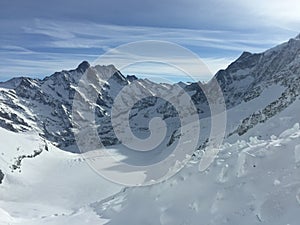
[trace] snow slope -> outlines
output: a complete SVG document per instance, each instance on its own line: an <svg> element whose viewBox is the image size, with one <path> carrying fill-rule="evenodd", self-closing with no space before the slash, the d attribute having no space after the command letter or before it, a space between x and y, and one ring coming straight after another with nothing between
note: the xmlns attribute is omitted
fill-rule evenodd
<svg viewBox="0 0 300 225"><path fill-rule="evenodd" d="M34 133L17 134L0 128L2 142L7 141L7 145L1 149L1 169L5 175L3 182L0 186L0 224L24 224L32 225L49 224L53 225L70 224L100 224L115 225L126 224L135 225L146 224L179 225L183 224L196 225L220 225L224 224L237 225L243 224L250 225L257 224L276 225L286 224L297 225L300 218L300 134L299 123L277 135L273 135L265 140L260 140L256 137L223 144L217 157L212 165L206 170L202 172L198 171L200 153L199 158L195 157L187 166L172 178L162 183L151 186L124 189L101 178L90 169L80 155L61 151L42 139ZM11 165L15 163L15 156L30 155L35 149L44 149L36 158L27 158L22 161L21 172L17 169L12 171ZM274 119L280 120L280 114ZM17 137L19 142L14 141Z"/></svg>
<svg viewBox="0 0 300 225"><path fill-rule="evenodd" d="M85 224L101 224L105 220L100 220L99 218L88 205L96 199L103 199L119 191L121 187L104 179L93 171L84 161L80 155L66 152L61 150L46 142L34 132L30 133L17 134L0 128L0 135L1 143L0 156L0 169L6 174L0 187L0 225L13 224L24 224L28 225L43 224L76 224L80 225ZM16 164L16 157L24 155L31 155L34 150L43 150L39 155L33 158L23 158L20 168L13 170L12 165Z"/></svg>
<svg viewBox="0 0 300 225"><path fill-rule="evenodd" d="M114 196L91 205L101 218L109 220L108 225L118 225L123 224L138 225L142 224L181 225L185 224L194 225L220 225L224 224L235 225L243 224L248 225L260 224L273 225L299 225L300 201L300 136L299 123L284 132L277 137L273 136L267 140L259 140L254 137L247 141L238 141L233 144L225 143L221 148L217 158L211 167L203 172L198 172L198 160L194 160L174 177L163 183L153 186L127 189Z"/></svg>

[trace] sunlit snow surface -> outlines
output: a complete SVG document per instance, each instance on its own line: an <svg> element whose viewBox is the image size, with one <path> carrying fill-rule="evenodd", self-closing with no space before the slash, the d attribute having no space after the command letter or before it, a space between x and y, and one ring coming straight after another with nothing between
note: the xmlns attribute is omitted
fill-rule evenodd
<svg viewBox="0 0 300 225"><path fill-rule="evenodd" d="M127 189L123 192L98 203L92 205L97 213L102 218L111 220L107 223L111 225L128 224L166 224L170 225L195 224L211 224L215 225L226 224L234 225L247 224L267 224L271 225L278 224L299 224L300 202L300 168L299 149L300 137L299 124L295 124L293 128L285 131L278 137L274 136L269 140L263 141L253 138L248 141L239 141L233 144L224 144L216 160L207 171L201 173L197 170L198 166L197 161L191 163L173 178L161 184L150 187Z"/></svg>
<svg viewBox="0 0 300 225"><path fill-rule="evenodd" d="M66 152L60 150L48 143L48 151L44 150L40 155L32 159L23 159L21 168L13 171L10 167L15 161L16 156L32 154L33 151L44 147L45 143L36 133L23 134L13 133L0 127L0 137L2 145L0 151L0 168L5 175L3 182L0 186L0 225L13 224L31 225L40 224L103 224L106 220L100 219L88 205L96 200L105 198L121 190L121 188L117 185L105 180L97 174L85 163L83 158L79 155Z"/></svg>
<svg viewBox="0 0 300 225"><path fill-rule="evenodd" d="M204 172L199 172L197 159L193 160L185 168L172 178L160 184L146 187L124 188L105 180L91 170L79 155L63 152L49 144L49 151L44 151L34 159L23 159L21 172L16 169L13 173L9 167L14 161L14 157L39 148L44 144L36 134L16 134L0 128L2 142L6 143L1 150L1 170L6 174L0 189L0 224L54 224L107 224L111 225L128 224L132 225L149 224L161 224L176 225L189 224L193 225L204 224L218 225L223 224L237 225L244 224L285 224L299 224L300 212L300 137L299 123L278 135L263 141L253 137L246 141L239 141L232 144L225 143L220 150L217 158L211 166ZM18 142L13 141L18 137Z"/></svg>

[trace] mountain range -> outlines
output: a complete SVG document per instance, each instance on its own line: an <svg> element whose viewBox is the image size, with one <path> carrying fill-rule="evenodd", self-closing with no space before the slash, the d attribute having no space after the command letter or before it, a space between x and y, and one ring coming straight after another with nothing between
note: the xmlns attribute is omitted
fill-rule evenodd
<svg viewBox="0 0 300 225"><path fill-rule="evenodd" d="M134 82L136 94L140 92L146 92L150 96L137 103L131 114L132 128L139 134L149 132L147 124L153 115L162 117L167 122L170 118L178 116L170 104L154 96L151 97L151 89L169 92L176 85L180 85L191 97L201 118L209 117L210 111L206 97L201 88L209 88L209 84L194 83L162 84L152 82L147 79L139 79L134 76L125 76L112 65L104 66L97 65L93 67L84 60L75 70L57 72L50 76L43 79L34 79L26 77L19 77L0 83L1 106L0 111L0 126L15 132L34 130L60 148L70 151L78 152L74 138L72 116L72 103L79 80L88 69L93 69L95 75L100 83L99 97L95 111L96 119L99 124L99 134L104 145L113 145L119 142L113 131L110 118L112 104L119 91L127 85ZM251 101L259 98L262 93L275 87L281 92L275 98L263 102L257 107L248 107L248 111L239 116L238 121L228 121L229 125L227 131L229 136L235 134L242 135L258 124L266 121L282 111L294 102L299 94L299 83L300 61L299 57L300 45L300 38L298 36L263 53L254 54L244 51L241 56L224 70L220 70L215 76L222 90L229 115L230 109L242 103L252 105ZM134 122L138 117L142 117L145 123ZM114 75L108 80L103 79L109 74ZM174 129L179 128L179 123Z"/></svg>

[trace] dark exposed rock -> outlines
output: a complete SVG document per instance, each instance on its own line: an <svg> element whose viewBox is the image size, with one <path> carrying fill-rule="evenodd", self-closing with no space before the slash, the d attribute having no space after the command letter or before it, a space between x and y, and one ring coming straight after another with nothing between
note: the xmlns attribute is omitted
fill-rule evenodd
<svg viewBox="0 0 300 225"><path fill-rule="evenodd" d="M0 183L1 185L5 175L4 174L0 169Z"/></svg>
<svg viewBox="0 0 300 225"><path fill-rule="evenodd" d="M83 61L83 62L79 64L79 65L76 69L77 73L78 72L84 73L90 66L90 65L87 61Z"/></svg>
<svg viewBox="0 0 300 225"><path fill-rule="evenodd" d="M43 149L41 148L38 150L34 150L32 154L28 155L22 155L15 158L15 162L11 165L11 168L13 171L21 168L22 161L25 159L35 158L36 157L40 155L43 151ZM45 148L46 150L46 147Z"/></svg>

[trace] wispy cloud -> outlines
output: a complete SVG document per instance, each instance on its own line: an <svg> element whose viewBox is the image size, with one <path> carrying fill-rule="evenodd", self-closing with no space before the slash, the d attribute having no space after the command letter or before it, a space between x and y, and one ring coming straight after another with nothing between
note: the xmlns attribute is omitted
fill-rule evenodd
<svg viewBox="0 0 300 225"><path fill-rule="evenodd" d="M49 47L66 48L105 48L108 46L114 46L134 41L149 40L149 39L171 41L178 44L187 45L191 47L207 47L225 50L240 51L243 49L250 51L262 51L271 45L278 44L278 42L286 39L287 34L283 33L277 34L277 31L266 36L261 33L255 33L243 31L209 30L174 28L146 27L130 26L105 25L101 24L76 22L59 22L43 20L35 20L35 25L30 27L24 26L24 33L46 35L50 39L48 43Z"/></svg>
<svg viewBox="0 0 300 225"><path fill-rule="evenodd" d="M58 70L73 68L82 60L94 61L102 54L120 45L136 41L151 40L169 41L184 46L197 54L208 67L212 74L225 67L243 51L261 52L296 35L300 22L300 4L295 0L288 0L284 2L280 0L269 1L247 0L238 2L233 0L223 1L218 0L206 1L193 0L181 1L166 0L156 4L152 1L147 1L130 0L125 2L120 0L102 1L92 0L88 3L77 0L66 0L67 9L62 9L58 0L48 2L27 1L19 1L18 7L8 1L0 3L0 28L2 33L0 37L0 81L18 75L43 76L48 75ZM157 76L161 74L160 70L168 76L180 76L180 73L174 74L176 72L158 66L154 68L145 66L135 67L136 73L145 76L151 73ZM133 68L123 71L126 73L134 73ZM207 75L206 80L212 75Z"/></svg>

